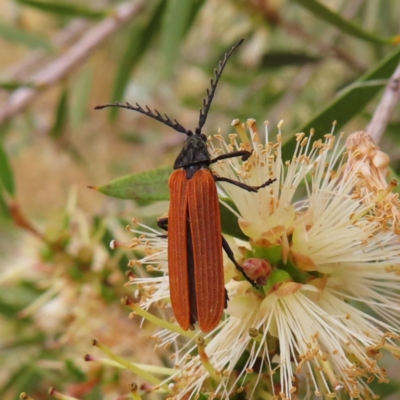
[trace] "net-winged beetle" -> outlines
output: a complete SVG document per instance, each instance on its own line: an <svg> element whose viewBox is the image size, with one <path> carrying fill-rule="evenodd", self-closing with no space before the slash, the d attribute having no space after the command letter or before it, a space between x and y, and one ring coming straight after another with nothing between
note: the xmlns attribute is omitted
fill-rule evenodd
<svg viewBox="0 0 400 400"><path fill-rule="evenodd" d="M160 227L168 231L168 260L170 295L173 312L178 323L184 330L192 329L197 321L202 332L208 332L217 327L227 303L227 296L224 284L224 274L222 248L239 271L249 280L244 273L242 268L236 261L232 251L222 235L220 217L219 201L215 182L221 181L228 182L248 191L253 192L272 183L275 179L270 179L260 186L254 187L227 178L215 176L209 167L213 163L224 159L241 156L244 161L251 157L251 152L244 150L227 153L211 159L207 146L207 138L202 132L220 77L230 56L243 43L242 38L224 57L215 71L215 78L211 80L211 90L207 90L207 95L203 102L198 124L194 132L185 128L176 120L172 120L166 115L162 116L157 110L143 109L137 102L135 107L129 103L123 104L118 103L101 105L94 108L99 109L107 107L120 107L135 111L157 120L179 132L188 136L174 164L174 171L169 178L170 196L169 216L158 221Z"/></svg>

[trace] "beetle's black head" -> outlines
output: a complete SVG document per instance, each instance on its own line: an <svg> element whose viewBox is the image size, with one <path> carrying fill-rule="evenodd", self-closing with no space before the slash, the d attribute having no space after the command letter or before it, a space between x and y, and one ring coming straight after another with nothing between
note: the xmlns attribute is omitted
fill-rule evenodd
<svg viewBox="0 0 400 400"><path fill-rule="evenodd" d="M208 151L206 141L208 140L204 134L195 134L188 137L184 143L183 147L176 160L173 168L175 169L188 167L192 165L200 165L204 164L208 166L211 159Z"/></svg>

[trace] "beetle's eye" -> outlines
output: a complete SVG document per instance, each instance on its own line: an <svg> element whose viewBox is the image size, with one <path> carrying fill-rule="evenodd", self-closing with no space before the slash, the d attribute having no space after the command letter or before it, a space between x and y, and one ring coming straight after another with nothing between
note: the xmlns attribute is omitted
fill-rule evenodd
<svg viewBox="0 0 400 400"><path fill-rule="evenodd" d="M202 140L205 142L207 141L207 138L205 134L202 134L200 135Z"/></svg>

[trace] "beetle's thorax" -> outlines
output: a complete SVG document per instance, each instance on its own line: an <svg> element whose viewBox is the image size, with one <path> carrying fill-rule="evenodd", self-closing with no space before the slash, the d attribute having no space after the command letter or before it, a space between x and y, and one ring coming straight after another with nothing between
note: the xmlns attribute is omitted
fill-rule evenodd
<svg viewBox="0 0 400 400"><path fill-rule="evenodd" d="M196 167L197 170L202 167L208 167L211 160L206 143L207 139L205 135L201 134L193 134L195 135L188 136L180 153L175 161L173 169Z"/></svg>

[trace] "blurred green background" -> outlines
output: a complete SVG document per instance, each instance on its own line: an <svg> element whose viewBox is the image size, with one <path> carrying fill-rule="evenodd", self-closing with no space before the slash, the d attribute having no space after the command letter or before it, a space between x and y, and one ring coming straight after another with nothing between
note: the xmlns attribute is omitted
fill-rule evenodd
<svg viewBox="0 0 400 400"><path fill-rule="evenodd" d="M50 386L79 399L116 399L127 395L131 374L83 361L83 355L94 350L90 346L91 337L99 338L117 353L133 361L166 364L166 351L153 352L150 327L139 328L140 321L131 320L118 298L133 291L124 286L126 266L133 253L109 250L108 243L113 238L129 241L123 227L134 217L153 225L156 218L168 210L168 202L150 203L145 196L129 201L108 198L86 186L104 184L123 175L172 164L184 139L182 135L138 113L114 109L95 111L94 106L117 100L146 105L179 120L184 126L192 129L196 126L200 106L214 69L225 52L242 37L246 40L229 62L221 79L204 132L230 134L232 119L256 118L261 132L264 120L269 120L270 141L274 139L279 121L284 119L283 132L285 157L290 158L295 133L315 128L317 138L331 131L332 121L337 120L336 133L343 131L347 134L366 129L378 105L384 88L400 60L398 41L400 2L393 0L378 1L358 0L171 0L122 2L101 0L86 1L0 0L0 399L17 399L23 390L36 400L45 399ZM399 134L400 116L397 104L379 145L390 157L393 170L398 172L400 167ZM397 389L395 381L389 385L376 387L376 392L386 398Z"/></svg>

